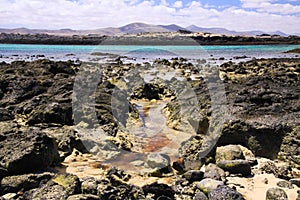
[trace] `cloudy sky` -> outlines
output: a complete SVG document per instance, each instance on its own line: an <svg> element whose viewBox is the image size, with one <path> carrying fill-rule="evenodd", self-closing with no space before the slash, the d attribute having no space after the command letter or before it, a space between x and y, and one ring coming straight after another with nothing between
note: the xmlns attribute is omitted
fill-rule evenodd
<svg viewBox="0 0 300 200"><path fill-rule="evenodd" d="M167 25L168 24L177 24L181 26L186 27L192 24L203 27L221 27L236 31L259 30L270 32L279 30L291 34L300 33L300 0L193 0L93 0L53 0L49 1L41 0L0 0L0 28L10 28L25 27L30 28L53 29L69 28L76 29L95 29L105 27L116 27L125 25L129 23L138 22Z"/></svg>

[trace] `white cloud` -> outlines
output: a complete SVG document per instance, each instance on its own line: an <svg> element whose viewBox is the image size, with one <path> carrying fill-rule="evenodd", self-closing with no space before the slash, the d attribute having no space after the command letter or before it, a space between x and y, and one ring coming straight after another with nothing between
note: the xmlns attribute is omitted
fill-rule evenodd
<svg viewBox="0 0 300 200"><path fill-rule="evenodd" d="M183 7L183 2L181 1L177 1L173 3L175 4L173 5L175 8L179 8Z"/></svg>
<svg viewBox="0 0 300 200"><path fill-rule="evenodd" d="M295 14L300 13L300 6L294 5L288 3L282 4L276 3L275 4L276 0L241 0L243 8L248 8L257 9L257 11L262 12L272 13L287 14Z"/></svg>
<svg viewBox="0 0 300 200"><path fill-rule="evenodd" d="M167 1L165 0L161 0L161 5L168 6L169 5Z"/></svg>
<svg viewBox="0 0 300 200"><path fill-rule="evenodd" d="M221 10L206 7L198 1L193 1L185 5L180 1L174 4L170 4L165 0L161 0L159 4L152 0L139 1L135 0L79 0L75 1L59 0L46 1L42 0L0 0L0 27L19 27L57 29L63 28L82 29L95 29L103 27L115 27L134 22L141 22L155 24L177 24L183 26L187 26L193 24L205 27L222 27L233 30L255 30L274 31L278 30L290 33L300 33L300 16L297 14L300 6L295 6L288 4L280 5L271 0L242 0L243 8L232 7ZM272 11L263 11L271 8Z"/></svg>

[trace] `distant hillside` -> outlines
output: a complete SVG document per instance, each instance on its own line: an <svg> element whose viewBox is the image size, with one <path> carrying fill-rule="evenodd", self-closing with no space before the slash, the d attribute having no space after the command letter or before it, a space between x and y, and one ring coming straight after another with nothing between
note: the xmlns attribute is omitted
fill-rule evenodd
<svg viewBox="0 0 300 200"><path fill-rule="evenodd" d="M186 30L188 29L179 26L175 24L170 24L172 25L159 25L162 27L170 31L171 32L176 32L180 30Z"/></svg>
<svg viewBox="0 0 300 200"><path fill-rule="evenodd" d="M160 26L147 24L141 23L132 23L119 28L120 31L127 34L135 34L147 32L169 32L169 30L165 28Z"/></svg>
<svg viewBox="0 0 300 200"><path fill-rule="evenodd" d="M229 35L247 35L252 36L265 34L285 36L289 35L279 31L272 33L266 33L262 31L254 31L240 32L228 30L224 28L205 28L192 25L185 28L179 26L175 24L167 25L157 25L141 23L132 23L130 24L116 28L112 27L106 28L102 28L91 30L80 30L64 29L56 30L34 29L21 28L13 29L0 29L0 33L4 33L11 34L9 33L18 34L44 34L61 36L84 35L89 35L102 36L104 35L111 36L129 34L149 33L160 32L176 32L180 30L185 31L200 32L204 32L216 34Z"/></svg>
<svg viewBox="0 0 300 200"><path fill-rule="evenodd" d="M223 28L206 28L200 27L193 25L190 26L185 28L187 29L194 32L205 32L217 34L230 35L246 35L253 36L265 34L276 35L285 36L289 36L289 35L279 31L275 32L271 32L255 31L249 31L241 32L233 31Z"/></svg>

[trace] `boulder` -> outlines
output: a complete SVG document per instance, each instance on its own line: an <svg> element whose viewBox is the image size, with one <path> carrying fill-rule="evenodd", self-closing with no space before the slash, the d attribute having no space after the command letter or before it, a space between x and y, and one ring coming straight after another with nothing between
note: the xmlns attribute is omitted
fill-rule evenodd
<svg viewBox="0 0 300 200"><path fill-rule="evenodd" d="M279 181L277 184L278 187L292 189L294 188L292 184L292 182L286 181Z"/></svg>
<svg viewBox="0 0 300 200"><path fill-rule="evenodd" d="M15 193L8 193L4 195L1 197L1 199L6 200L12 200L17 199L18 195Z"/></svg>
<svg viewBox="0 0 300 200"><path fill-rule="evenodd" d="M93 177L84 177L82 180L81 184L82 192L82 193L86 194L90 194L97 195L98 190L97 192L98 184L102 183L101 182L101 181L96 179Z"/></svg>
<svg viewBox="0 0 300 200"><path fill-rule="evenodd" d="M123 184L118 183L112 183L109 181L105 179L104 179L98 184L97 191L98 191L97 196L99 196L101 200L102 199L145 199L145 197L144 193L142 189L136 186L127 184L123 182Z"/></svg>
<svg viewBox="0 0 300 200"><path fill-rule="evenodd" d="M243 159L246 157L244 157L242 149L237 145L226 145L228 146L217 147L216 151L216 155L215 158L216 162L220 161L229 160Z"/></svg>
<svg viewBox="0 0 300 200"><path fill-rule="evenodd" d="M245 200L241 194L235 190L227 186L220 186L216 189L211 191L208 196L209 198L209 200Z"/></svg>
<svg viewBox="0 0 300 200"><path fill-rule="evenodd" d="M219 161L217 164L219 167L226 171L227 171L232 174L243 174L241 175L245 176L251 175L251 166L249 162L250 161L242 160L226 160L224 161Z"/></svg>
<svg viewBox="0 0 300 200"><path fill-rule="evenodd" d="M200 191L201 192L197 192L195 195L194 199L192 200L208 200L208 198L204 193Z"/></svg>
<svg viewBox="0 0 300 200"><path fill-rule="evenodd" d="M38 200L42 199L53 200L66 200L68 197L69 196L67 192L63 186L55 183L51 181L50 181L36 189L33 189L24 193L23 198L23 199L28 200Z"/></svg>
<svg viewBox="0 0 300 200"><path fill-rule="evenodd" d="M13 175L33 172L35 171L44 169L54 164L58 161L58 154L57 145L54 139L50 138L44 133L38 130L34 129L29 129L23 132L13 132L9 135L3 134L0 133L0 155L1 159L0 163L1 167L7 170L8 174Z"/></svg>
<svg viewBox="0 0 300 200"><path fill-rule="evenodd" d="M1 194L12 193L16 193L20 191L26 191L39 187L40 183L49 181L54 175L53 173L45 172L46 173L34 174L28 174L22 175L10 176L6 177L1 180L1 184L0 188Z"/></svg>
<svg viewBox="0 0 300 200"><path fill-rule="evenodd" d="M275 176L275 177L287 180L291 179L293 177L292 174L292 170L288 163L277 163L271 160L267 160L263 162L262 162L259 168L262 172L270 174L274 174Z"/></svg>
<svg viewBox="0 0 300 200"><path fill-rule="evenodd" d="M288 200L288 197L286 193L283 189L277 188L271 188L267 190L266 195L266 200Z"/></svg>
<svg viewBox="0 0 300 200"><path fill-rule="evenodd" d="M41 199L60 200L65 200L70 196L81 193L81 188L79 179L77 176L69 174L60 174L62 175L57 175L49 181L43 184L41 184L38 188L30 190L24 193L23 198L27 200L37 200Z"/></svg>
<svg viewBox="0 0 300 200"><path fill-rule="evenodd" d="M205 169L204 178L208 178L220 181L225 181L226 175L223 169L222 169L216 165L211 163L206 166L205 165Z"/></svg>
<svg viewBox="0 0 300 200"><path fill-rule="evenodd" d="M206 178L208 179L204 179L201 181L196 183L197 187L203 192L206 194L208 194L212 191L218 188L218 186L224 185L225 184L221 181L219 181L212 179L210 179Z"/></svg>
<svg viewBox="0 0 300 200"><path fill-rule="evenodd" d="M145 194L145 195L152 194L154 195L154 199L160 199L158 198L165 199L174 199L175 193L175 191L169 186L165 184L153 183L152 184L143 186L143 190Z"/></svg>
<svg viewBox="0 0 300 200"><path fill-rule="evenodd" d="M205 173L199 170L190 170L183 174L183 177L189 181L190 182L201 181L203 178L204 174Z"/></svg>
<svg viewBox="0 0 300 200"><path fill-rule="evenodd" d="M147 162L146 160L147 165L151 168L158 168L160 169L170 166L170 160L169 156L163 154L155 153L150 153L147 157Z"/></svg>
<svg viewBox="0 0 300 200"><path fill-rule="evenodd" d="M74 175L70 174L58 174L60 175L56 175L51 181L52 181L57 184L63 186L68 195L77 194L81 192L81 184L78 177Z"/></svg>

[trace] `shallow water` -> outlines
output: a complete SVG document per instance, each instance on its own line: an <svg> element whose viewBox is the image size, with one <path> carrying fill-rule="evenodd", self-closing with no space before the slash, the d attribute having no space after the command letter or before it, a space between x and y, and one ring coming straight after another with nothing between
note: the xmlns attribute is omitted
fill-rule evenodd
<svg viewBox="0 0 300 200"><path fill-rule="evenodd" d="M124 170L128 170L134 172L139 172L147 171L147 167L145 167L146 160L149 153L158 153L170 156L171 161L177 160L180 156L178 151L182 145L182 143L186 141L196 134L194 130L191 126L181 127L183 129L177 130L171 129L167 124L167 120L165 115L162 110L168 102L168 100L149 101L145 100L135 100L131 102L138 106L140 112L140 116L143 116L139 120L133 119L128 120L126 128L135 138L133 141L133 147L130 152L128 151L124 151L118 156L104 162L112 166L117 166Z"/></svg>
<svg viewBox="0 0 300 200"><path fill-rule="evenodd" d="M269 58L296 57L296 54L288 54L282 53L296 48L300 48L300 45L232 45L224 46L220 45L210 46L148 46L122 45L100 45L96 46L84 45L38 45L16 44L0 44L0 61L10 62L14 60L34 60L43 58L47 58L55 60L74 60L79 59L85 61L92 61L97 62L103 58L108 58L112 57L108 55L90 55L96 52L115 54L129 57L131 61L143 62L153 60L157 58L161 58L184 57L190 59L205 59L217 64L231 60L235 61L241 59L236 59L236 57L247 57L243 60L252 59L253 57L260 58ZM46 57L41 57L42 55Z"/></svg>

